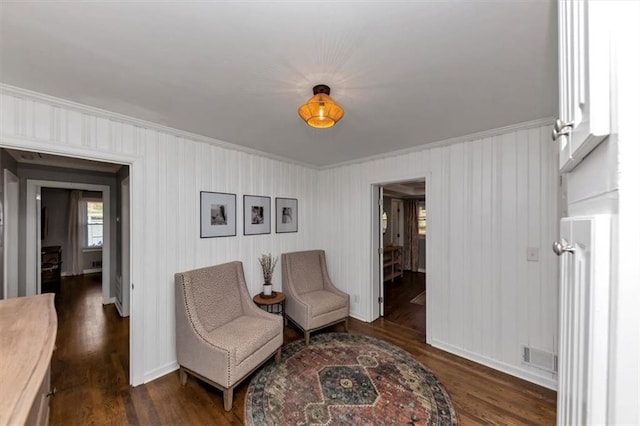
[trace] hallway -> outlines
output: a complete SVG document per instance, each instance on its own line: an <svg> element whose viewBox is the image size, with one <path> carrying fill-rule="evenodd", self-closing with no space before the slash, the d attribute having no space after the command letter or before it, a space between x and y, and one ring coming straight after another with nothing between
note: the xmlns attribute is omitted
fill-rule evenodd
<svg viewBox="0 0 640 426"><path fill-rule="evenodd" d="M50 424L127 423L127 418L123 417L126 394L129 390L129 318L121 318L114 304L102 306L102 292L101 273L69 277L63 277L60 294L56 295L55 304L58 317L58 332L52 362L51 381L57 392L51 401Z"/></svg>

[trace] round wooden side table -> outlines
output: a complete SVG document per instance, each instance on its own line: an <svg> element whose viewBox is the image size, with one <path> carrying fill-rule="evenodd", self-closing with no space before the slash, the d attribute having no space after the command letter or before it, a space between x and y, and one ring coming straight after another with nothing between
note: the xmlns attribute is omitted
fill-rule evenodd
<svg viewBox="0 0 640 426"><path fill-rule="evenodd" d="M253 297L254 303L268 312L274 314L282 315L284 319L284 325L286 325L285 306L286 295L281 292L275 292L274 290L272 297L264 296L260 293Z"/></svg>

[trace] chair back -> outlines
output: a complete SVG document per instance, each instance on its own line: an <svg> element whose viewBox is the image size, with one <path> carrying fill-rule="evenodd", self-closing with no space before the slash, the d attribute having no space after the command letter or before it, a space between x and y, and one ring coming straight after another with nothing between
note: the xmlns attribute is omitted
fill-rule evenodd
<svg viewBox="0 0 640 426"><path fill-rule="evenodd" d="M322 290L324 287L324 276L326 269L325 255L323 250L312 250L281 254L284 269L283 274L283 280L286 286L294 282L297 294L304 294L313 291Z"/></svg>
<svg viewBox="0 0 640 426"><path fill-rule="evenodd" d="M246 286L241 262L236 261L228 263L189 271L176 274L176 284L182 284L188 316L196 316L195 320L208 332L238 317L243 314L240 289L240 285Z"/></svg>

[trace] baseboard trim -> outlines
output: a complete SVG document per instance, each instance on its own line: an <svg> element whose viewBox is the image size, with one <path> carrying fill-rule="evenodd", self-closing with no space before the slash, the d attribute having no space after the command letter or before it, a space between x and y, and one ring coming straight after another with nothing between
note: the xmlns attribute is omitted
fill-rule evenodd
<svg viewBox="0 0 640 426"><path fill-rule="evenodd" d="M176 361L172 361L165 365L147 372L144 376L143 383L147 383L157 379L179 369L179 366L176 359Z"/></svg>
<svg viewBox="0 0 640 426"><path fill-rule="evenodd" d="M359 316L360 315L355 315L351 313L349 313L349 317L352 318L356 319L360 321L368 323L372 322L373 321L369 321L363 317Z"/></svg>
<svg viewBox="0 0 640 426"><path fill-rule="evenodd" d="M486 366L505 373L527 381L555 391L557 390L557 380L537 375L533 372L515 367L512 365L486 357L440 341L435 339L428 343L435 347Z"/></svg>
<svg viewBox="0 0 640 426"><path fill-rule="evenodd" d="M116 298L114 297L112 297L103 301L103 305L114 304L116 303Z"/></svg>
<svg viewBox="0 0 640 426"><path fill-rule="evenodd" d="M83 270L83 274L88 274L102 272L102 268L95 268L93 269L85 269Z"/></svg>

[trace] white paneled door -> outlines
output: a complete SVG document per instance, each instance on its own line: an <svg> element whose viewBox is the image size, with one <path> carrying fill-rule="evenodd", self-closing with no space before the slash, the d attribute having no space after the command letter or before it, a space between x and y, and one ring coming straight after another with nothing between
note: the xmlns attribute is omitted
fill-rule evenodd
<svg viewBox="0 0 640 426"><path fill-rule="evenodd" d="M557 412L557 425L606 424L608 350L609 305L611 250L611 215L597 215L592 216L565 218L561 220L561 240L554 244L554 251L561 257L560 288L560 325L559 374Z"/></svg>

